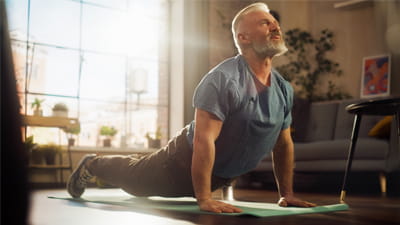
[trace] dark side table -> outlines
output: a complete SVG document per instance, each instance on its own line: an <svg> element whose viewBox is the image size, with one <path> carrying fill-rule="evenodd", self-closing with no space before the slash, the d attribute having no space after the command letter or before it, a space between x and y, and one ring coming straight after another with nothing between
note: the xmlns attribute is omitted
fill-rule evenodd
<svg viewBox="0 0 400 225"><path fill-rule="evenodd" d="M352 133L347 162L342 187L340 198L340 202L344 203L347 187L347 182L349 173L351 169L353 157L355 151L362 115L380 115L384 116L389 115L394 115L396 120L397 131L397 135L400 136L400 97L398 98L392 98L376 100L371 100L355 104L348 105L345 110L355 115Z"/></svg>

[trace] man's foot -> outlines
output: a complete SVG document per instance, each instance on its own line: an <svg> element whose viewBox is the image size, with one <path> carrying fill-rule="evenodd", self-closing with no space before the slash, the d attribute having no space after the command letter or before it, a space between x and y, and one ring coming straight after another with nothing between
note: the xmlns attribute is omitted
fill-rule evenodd
<svg viewBox="0 0 400 225"><path fill-rule="evenodd" d="M78 164L78 167L74 170L69 179L67 183L67 190L70 195L75 198L79 198L83 193L86 187L88 181L93 177L87 169L86 164L87 162L97 156L95 155L97 154L86 154L81 160Z"/></svg>

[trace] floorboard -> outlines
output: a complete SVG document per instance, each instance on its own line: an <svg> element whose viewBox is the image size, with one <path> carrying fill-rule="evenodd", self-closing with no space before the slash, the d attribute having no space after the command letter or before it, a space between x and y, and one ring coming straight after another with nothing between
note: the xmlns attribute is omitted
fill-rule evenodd
<svg viewBox="0 0 400 225"><path fill-rule="evenodd" d="M31 199L30 225L82 225L93 224L98 225L107 224L122 225L129 224L174 225L189 224L220 225L228 224L230 225L285 224L308 225L342 225L346 224L363 225L400 225L400 197L387 197L376 193L359 195L354 194L347 196L346 202L351 208L347 211L325 213L257 218L248 216L246 217L239 217L216 215L193 214L155 210L135 210L120 206L114 206L92 203L79 204L63 200L49 199L46 196L66 193L65 189L52 189L48 190L37 190L32 192ZM277 202L277 193L274 191L255 189L235 189L235 196L236 200L249 201ZM338 203L339 195L334 193L307 193L301 192L296 195L306 200L314 202L320 205ZM94 192L112 191L115 189L103 189L91 188L87 191ZM221 192L217 191L213 193L215 198L219 198Z"/></svg>

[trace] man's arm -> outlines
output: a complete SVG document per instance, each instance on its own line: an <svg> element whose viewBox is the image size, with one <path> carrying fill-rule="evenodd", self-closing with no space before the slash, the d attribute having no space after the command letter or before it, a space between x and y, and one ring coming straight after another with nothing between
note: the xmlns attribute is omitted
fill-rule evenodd
<svg viewBox="0 0 400 225"><path fill-rule="evenodd" d="M228 204L218 201L212 199L211 192L211 181L212 173L215 157L215 142L221 130L222 125L222 121L220 120L214 115L206 111L200 109L196 109L195 114L195 127L193 145L192 168L191 168L193 187L198 204L201 210L219 213L224 212L230 213L233 212L241 212L240 209Z"/></svg>
<svg viewBox="0 0 400 225"><path fill-rule="evenodd" d="M285 207L288 206L311 207L316 206L316 204L301 200L295 197L293 191L293 179L294 157L294 145L291 136L290 132L290 128L281 131L276 144L272 153L274 173L280 197L278 204Z"/></svg>

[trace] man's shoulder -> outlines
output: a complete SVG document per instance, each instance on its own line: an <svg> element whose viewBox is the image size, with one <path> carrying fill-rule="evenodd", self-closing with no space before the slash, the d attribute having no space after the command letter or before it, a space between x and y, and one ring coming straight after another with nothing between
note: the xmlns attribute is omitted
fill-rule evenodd
<svg viewBox="0 0 400 225"><path fill-rule="evenodd" d="M273 74L276 80L278 85L282 91L286 94L293 92L293 89L291 83L284 78L277 70L273 68L272 71Z"/></svg>
<svg viewBox="0 0 400 225"><path fill-rule="evenodd" d="M272 73L275 77L278 83L286 86L291 86L290 82L285 79L275 68L272 68Z"/></svg>
<svg viewBox="0 0 400 225"><path fill-rule="evenodd" d="M209 74L219 74L229 79L230 78L234 78L234 77L239 75L239 71L242 66L242 63L239 55L224 60L216 66L209 71Z"/></svg>

